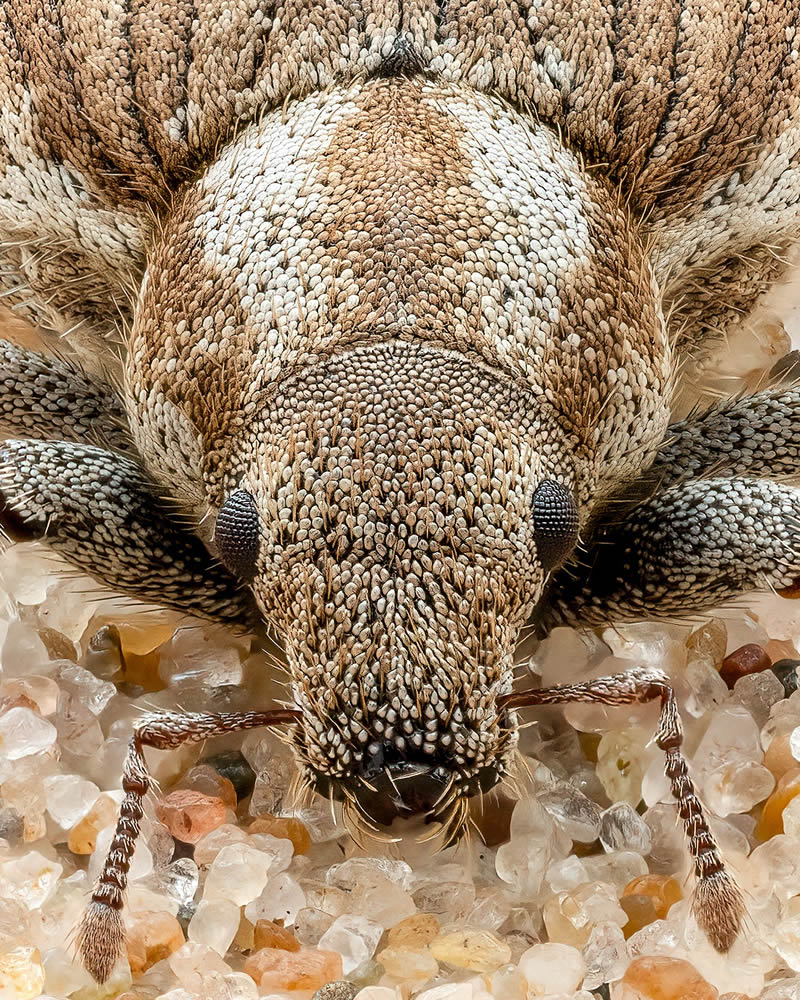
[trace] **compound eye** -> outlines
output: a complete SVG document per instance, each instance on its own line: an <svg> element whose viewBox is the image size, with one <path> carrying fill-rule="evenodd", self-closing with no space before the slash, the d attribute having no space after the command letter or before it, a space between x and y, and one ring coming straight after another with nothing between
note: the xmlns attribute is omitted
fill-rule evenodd
<svg viewBox="0 0 800 1000"><path fill-rule="evenodd" d="M534 534L540 560L546 572L550 572L564 563L576 545L578 536L578 510L574 498L568 489L555 481L545 480L539 486L533 495L533 514Z"/></svg>
<svg viewBox="0 0 800 1000"><path fill-rule="evenodd" d="M253 497L245 490L236 490L230 494L219 511L215 526L214 540L222 563L231 573L243 580L250 580L255 574L260 542L258 512Z"/></svg>

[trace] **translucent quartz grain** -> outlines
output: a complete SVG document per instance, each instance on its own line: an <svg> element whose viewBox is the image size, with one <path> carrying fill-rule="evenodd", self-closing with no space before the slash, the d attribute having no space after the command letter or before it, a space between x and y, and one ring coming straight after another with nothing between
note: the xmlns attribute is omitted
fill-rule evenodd
<svg viewBox="0 0 800 1000"><path fill-rule="evenodd" d="M266 948L253 953L245 962L244 971L258 983L262 994L274 990L316 990L331 981L342 978L342 960L338 954L330 951L303 949L297 952Z"/></svg>
<svg viewBox="0 0 800 1000"><path fill-rule="evenodd" d="M228 814L228 808L222 799L190 789L177 789L170 792L156 803L156 815L176 839L193 844L198 842L205 834L224 823Z"/></svg>
<svg viewBox="0 0 800 1000"><path fill-rule="evenodd" d="M713 715L693 757L694 769L699 777L727 764L738 762L755 761L760 763L763 759L759 728L748 710L741 704L729 703Z"/></svg>
<svg viewBox="0 0 800 1000"><path fill-rule="evenodd" d="M30 850L21 855L0 863L0 899L16 901L31 911L42 906L54 891L63 870L63 866L35 850Z"/></svg>
<svg viewBox="0 0 800 1000"><path fill-rule="evenodd" d="M474 906L477 891L473 882L443 880L435 882L426 880L422 886L413 890L412 897L414 903L421 911L436 914L442 922L447 923L464 919Z"/></svg>
<svg viewBox="0 0 800 1000"><path fill-rule="evenodd" d="M432 954L426 949L418 949L407 947L390 945L377 953L376 958L387 974L401 981L412 981L416 983L424 983L435 977L439 971L438 963Z"/></svg>
<svg viewBox="0 0 800 1000"><path fill-rule="evenodd" d="M630 727L623 730L611 730L604 733L598 745L597 754L597 774L608 797L613 802L625 802L636 807L641 799L642 778L649 760L648 744L651 739L652 734L639 727Z"/></svg>
<svg viewBox="0 0 800 1000"><path fill-rule="evenodd" d="M575 842L590 843L596 840L600 831L601 811L599 806L573 785L565 781L541 793L537 798L540 803L554 819L562 831Z"/></svg>
<svg viewBox="0 0 800 1000"><path fill-rule="evenodd" d="M202 629L183 628L176 631L171 640L162 650L159 671L163 680L172 687L185 687L189 685L212 687L242 684L242 659L247 647L246 643L234 636L222 626L213 626Z"/></svg>
<svg viewBox="0 0 800 1000"><path fill-rule="evenodd" d="M311 836L306 826L300 819L293 817L279 817L268 814L263 814L255 818L249 825L246 831L250 834L267 834L276 838L289 840L292 844L295 854L307 854L311 847Z"/></svg>
<svg viewBox="0 0 800 1000"><path fill-rule="evenodd" d="M167 961L180 986L203 996L208 995L216 997L221 980L233 970L210 946L188 941L168 957Z"/></svg>
<svg viewBox="0 0 800 1000"><path fill-rule="evenodd" d="M623 928L625 937L629 937L648 924L656 920L664 919L672 905L682 898L681 884L672 876L649 874L634 878L624 888L619 900L620 905L628 916L628 921Z"/></svg>
<svg viewBox="0 0 800 1000"><path fill-rule="evenodd" d="M298 940L305 945L316 946L324 933L337 916L313 907L303 907L298 911L293 928Z"/></svg>
<svg viewBox="0 0 800 1000"><path fill-rule="evenodd" d="M100 795L100 789L94 783L74 775L59 774L44 778L44 791L47 810L54 822L64 830L68 830L87 814Z"/></svg>
<svg viewBox="0 0 800 1000"><path fill-rule="evenodd" d="M87 971L63 948L50 948L42 954L42 964L44 968L45 978L44 991L55 997L70 997L83 991L97 991L97 985Z"/></svg>
<svg viewBox="0 0 800 1000"><path fill-rule="evenodd" d="M774 929L773 946L789 968L800 973L800 913L792 916L788 916L781 920Z"/></svg>
<svg viewBox="0 0 800 1000"><path fill-rule="evenodd" d="M35 947L19 946L0 953L0 996L9 1000L32 1000L40 996L45 982L45 974L39 952Z"/></svg>
<svg viewBox="0 0 800 1000"><path fill-rule="evenodd" d="M293 759L283 753L269 759L263 770L258 770L250 759L249 763L258 771L250 801L250 814L256 817L266 813L275 815L290 798L290 791L297 772L296 766Z"/></svg>
<svg viewBox="0 0 800 1000"><path fill-rule="evenodd" d="M15 707L0 715L0 754L11 762L26 756L49 751L54 747L58 735L56 727L49 721L42 718L28 707Z"/></svg>
<svg viewBox="0 0 800 1000"><path fill-rule="evenodd" d="M322 936L318 946L322 950L334 951L341 955L343 972L347 974L373 956L384 930L382 925L356 914L345 914L337 917Z"/></svg>
<svg viewBox="0 0 800 1000"><path fill-rule="evenodd" d="M156 872L149 881L157 885L167 893L169 897L182 907L190 904L196 893L199 881L198 865L192 858L178 858L173 862Z"/></svg>
<svg viewBox="0 0 800 1000"><path fill-rule="evenodd" d="M718 992L687 960L665 957L641 957L633 961L620 982L616 984L612 992L612 1000L717 1000Z"/></svg>
<svg viewBox="0 0 800 1000"><path fill-rule="evenodd" d="M187 935L189 940L206 945L221 955L225 955L239 928L240 920L240 906L228 899L210 899L204 898L198 904L188 926Z"/></svg>
<svg viewBox="0 0 800 1000"><path fill-rule="evenodd" d="M255 926L253 932L253 943L252 950L259 950L263 948L276 948L291 951L298 951L301 947L301 943L292 931L272 921L260 920Z"/></svg>
<svg viewBox="0 0 800 1000"><path fill-rule="evenodd" d="M644 855L648 854L651 846L651 836L649 828L633 807L629 803L622 802L612 805L601 813L599 825L599 837L603 846L607 851L628 850Z"/></svg>
<svg viewBox="0 0 800 1000"><path fill-rule="evenodd" d="M194 766L178 781L176 788L183 789L191 789L213 797L221 799L228 808L235 809L237 804L237 794L231 781L218 773L214 768L207 764L200 763Z"/></svg>
<svg viewBox="0 0 800 1000"><path fill-rule="evenodd" d="M95 849L98 835L101 830L108 827L116 821L122 796L122 792L116 793L104 792L97 797L91 807L75 824L70 830L68 836L68 844L70 851L76 854L85 855L91 854Z"/></svg>
<svg viewBox="0 0 800 1000"><path fill-rule="evenodd" d="M771 707L785 697L784 686L775 674L768 669L762 672L751 674L743 677L735 683L733 698L749 711L759 728L763 727L769 719Z"/></svg>
<svg viewBox="0 0 800 1000"><path fill-rule="evenodd" d="M719 619L711 619L701 625L689 635L685 642L689 659L703 657L709 659L714 666L719 666L724 658L728 644L728 637L726 623Z"/></svg>
<svg viewBox="0 0 800 1000"><path fill-rule="evenodd" d="M248 836L245 830L231 823L224 823L205 834L196 842L193 854L194 859L200 868L206 868L210 866L223 848L233 844L239 843L243 844L248 842Z"/></svg>
<svg viewBox="0 0 800 1000"><path fill-rule="evenodd" d="M767 840L783 832L783 812L789 802L800 794L800 768L795 768L785 773L779 780L773 792L765 802L761 816L755 828L755 835L757 839L762 841Z"/></svg>
<svg viewBox="0 0 800 1000"><path fill-rule="evenodd" d="M62 693L62 700L65 694L76 700L94 715L99 716L116 694L115 684L99 679L88 670L69 661L56 661L56 664L50 664L51 668L56 667L53 675Z"/></svg>
<svg viewBox="0 0 800 1000"><path fill-rule="evenodd" d="M126 951L132 974L137 977L157 963L167 958L175 952L184 944L185 938L178 920L171 914L161 911L144 911L129 914L126 923Z"/></svg>
<svg viewBox="0 0 800 1000"><path fill-rule="evenodd" d="M705 775L703 786L703 800L711 811L721 817L747 812L768 797L775 787L775 776L763 765L755 761L734 761L715 769Z"/></svg>
<svg viewBox="0 0 800 1000"><path fill-rule="evenodd" d="M444 932L431 941L429 948L430 952L437 961L453 967L466 969L477 972L490 972L509 962L511 958L511 948L495 934L476 927L464 927Z"/></svg>
<svg viewBox="0 0 800 1000"><path fill-rule="evenodd" d="M682 708L686 715L692 718L700 718L712 711L728 699L728 689L726 683L720 676L717 669L709 660L701 658L688 661L684 677L684 681L688 690L682 704Z"/></svg>
<svg viewBox="0 0 800 1000"><path fill-rule="evenodd" d="M476 894L475 904L466 916L466 921L469 925L495 931L503 925L508 918L515 901L510 893L500 889L491 888L489 889L479 889Z"/></svg>
<svg viewBox="0 0 800 1000"><path fill-rule="evenodd" d="M31 910L22 903L4 895L0 909L0 954L24 940L31 941Z"/></svg>
<svg viewBox="0 0 800 1000"><path fill-rule="evenodd" d="M570 848L570 839L556 827L555 821L536 799L520 800L515 808L511 820L511 838L509 842L500 846L497 851L495 860L497 873L500 878L514 887L515 892L524 899L534 899L539 893L546 869L552 861L565 856Z"/></svg>
<svg viewBox="0 0 800 1000"><path fill-rule="evenodd" d="M529 996L539 996L549 994L571 993L578 990L586 971L584 960L579 950L566 944L549 942L535 945L522 954L518 964L520 970L528 984Z"/></svg>
<svg viewBox="0 0 800 1000"><path fill-rule="evenodd" d="M506 1000L527 1000L528 994L528 983L521 971L515 964L509 964L488 975L483 976L482 978L492 996Z"/></svg>
<svg viewBox="0 0 800 1000"><path fill-rule="evenodd" d="M3 682L0 690L2 699L23 696L35 703L37 713L44 718L54 714L58 706L59 688L55 681L50 677L32 674L17 678L13 678Z"/></svg>
<svg viewBox="0 0 800 1000"><path fill-rule="evenodd" d="M583 881L600 882L614 886L619 892L632 878L647 872L647 864L644 858L636 852L627 851L611 851L606 854L588 855L581 859L588 877Z"/></svg>
<svg viewBox="0 0 800 1000"><path fill-rule="evenodd" d="M612 922L622 926L627 922L628 916L618 903L616 891L612 885L597 882L583 884L570 891L563 891L547 899L543 908L544 922L551 940L580 948L586 945L593 929L599 923Z"/></svg>
<svg viewBox="0 0 800 1000"><path fill-rule="evenodd" d="M232 901L238 906L243 906L260 896L267 882L275 861L281 862L281 854L258 850L247 843L234 843L223 847L216 856L208 871L204 888L204 899L211 900L218 899Z"/></svg>
<svg viewBox="0 0 800 1000"><path fill-rule="evenodd" d="M254 924L261 920L281 920L287 925L293 924L297 914L306 904L305 894L295 878L284 872L274 877L270 876L262 893L247 904L245 908L245 916Z"/></svg>
<svg viewBox="0 0 800 1000"><path fill-rule="evenodd" d="M396 923L388 930L387 939L391 945L400 948L425 948L438 935L440 928L440 921L436 915L427 913L416 913Z"/></svg>
<svg viewBox="0 0 800 1000"><path fill-rule="evenodd" d="M800 845L800 797L796 796L787 803L782 812L782 818L784 833Z"/></svg>
<svg viewBox="0 0 800 1000"><path fill-rule="evenodd" d="M624 933L617 923L604 922L595 925L582 953L586 969L586 975L583 982L584 989L596 989L604 983L614 982L622 977L630 961Z"/></svg>
<svg viewBox="0 0 800 1000"><path fill-rule="evenodd" d="M392 867L390 863L383 863L382 859L360 858L347 861L330 869L326 877L328 884L349 893L352 902L350 909L386 927L394 924L416 912L417 907L411 895L405 887L409 882L411 870L407 863Z"/></svg>

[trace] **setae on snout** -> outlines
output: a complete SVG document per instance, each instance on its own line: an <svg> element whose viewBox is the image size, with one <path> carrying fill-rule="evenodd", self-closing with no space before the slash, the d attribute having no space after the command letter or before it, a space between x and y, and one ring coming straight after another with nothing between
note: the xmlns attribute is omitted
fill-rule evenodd
<svg viewBox="0 0 800 1000"><path fill-rule="evenodd" d="M352 804L356 811L355 818L359 824L373 830L376 826L388 827L396 820L422 816L428 821L442 822L447 840L457 838L462 830L463 811L462 802L476 793L489 791L503 778L501 766L487 765L468 776L452 770L447 760L437 761L421 755L402 756L396 746L388 741L370 743L350 777L335 780L324 774L317 774L314 788L320 793L335 800Z"/></svg>

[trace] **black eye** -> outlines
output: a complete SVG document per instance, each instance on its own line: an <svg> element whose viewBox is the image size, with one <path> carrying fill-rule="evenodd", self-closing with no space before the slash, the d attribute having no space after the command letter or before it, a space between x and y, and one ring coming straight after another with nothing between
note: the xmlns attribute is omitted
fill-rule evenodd
<svg viewBox="0 0 800 1000"><path fill-rule="evenodd" d="M578 533L578 512L576 503L570 491L555 481L544 480L533 495L533 511L534 533L540 560L546 572L553 570L562 564L571 553L577 541Z"/></svg>
<svg viewBox="0 0 800 1000"><path fill-rule="evenodd" d="M222 563L230 572L241 579L248 580L254 576L259 552L259 518L255 503L251 495L243 490L237 490L231 493L219 511L215 526L214 540Z"/></svg>

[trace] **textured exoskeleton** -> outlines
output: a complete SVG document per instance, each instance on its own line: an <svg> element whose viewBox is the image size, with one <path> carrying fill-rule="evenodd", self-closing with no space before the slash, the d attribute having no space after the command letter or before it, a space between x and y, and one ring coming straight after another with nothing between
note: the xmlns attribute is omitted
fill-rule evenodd
<svg viewBox="0 0 800 1000"><path fill-rule="evenodd" d="M0 6L0 280L7 302L47 331L72 331L83 366L2 344L2 518L11 538L44 538L78 566L122 592L226 622L265 620L284 641L296 711L146 719L133 737L119 831L84 928L84 957L97 976L107 976L120 942L119 907L147 783L142 746L167 746L244 726L291 721L298 762L309 780L380 823L402 813L430 812L457 827L466 796L503 778L514 751L519 699L510 695L514 649L524 623L587 623L700 610L753 587L792 588L800 576L799 495L785 480L798 471L800 393L784 386L734 400L670 427L670 402L679 365L740 322L781 273L800 224L800 13L794 0L712 3L707 0L402 0L180 0L113 5L92 0L8 0ZM696 860L699 918L718 948L728 948L741 922L742 901L722 865L680 757L680 727L669 685L656 671L534 694L546 700L663 701L660 742ZM126 348L122 380L105 379L114 338Z"/></svg>

